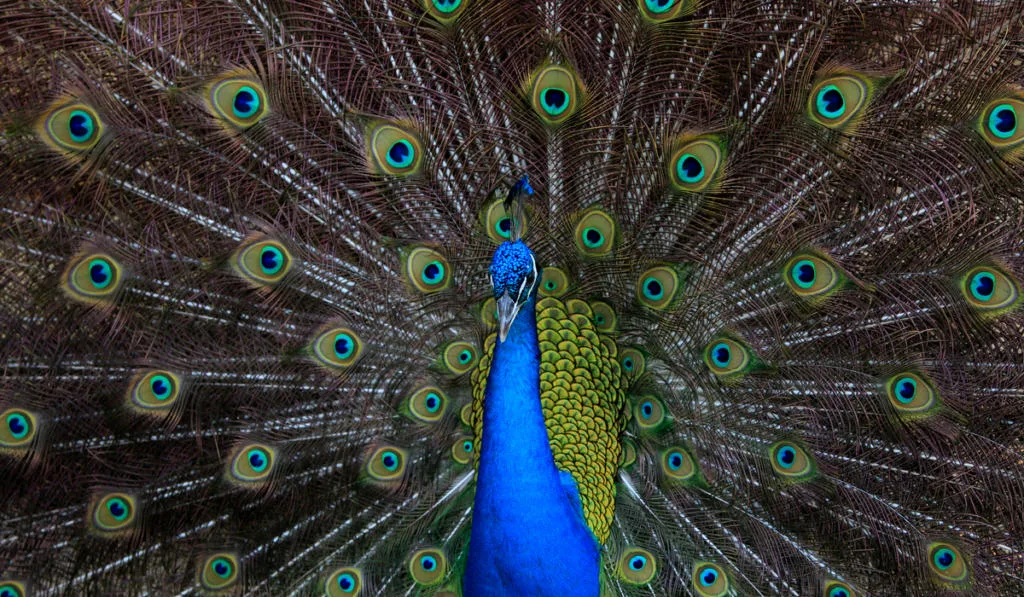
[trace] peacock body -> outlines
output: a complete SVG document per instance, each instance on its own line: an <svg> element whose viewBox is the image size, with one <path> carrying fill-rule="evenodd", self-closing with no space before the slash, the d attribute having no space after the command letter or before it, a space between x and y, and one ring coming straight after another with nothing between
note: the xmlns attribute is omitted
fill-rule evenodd
<svg viewBox="0 0 1024 597"><path fill-rule="evenodd" d="M1024 595L1024 232L1024 126L1024 39L1018 3L677 0L475 0L132 2L25 0L0 3L0 254L4 272L0 289L0 595L432 595L437 596Z"/></svg>

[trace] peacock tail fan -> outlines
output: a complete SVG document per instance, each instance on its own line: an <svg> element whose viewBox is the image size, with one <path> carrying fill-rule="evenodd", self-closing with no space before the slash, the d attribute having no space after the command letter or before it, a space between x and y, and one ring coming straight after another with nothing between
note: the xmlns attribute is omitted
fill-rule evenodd
<svg viewBox="0 0 1024 597"><path fill-rule="evenodd" d="M540 408L563 497L594 544L593 597L639 595L1024 595L1024 169L1024 38L1018 3L828 2L713 0L396 0L373 2L22 0L0 9L0 595L419 595L478 597L462 584L474 570L470 531L490 513L473 511L479 461L490 446L484 415L495 387L521 382L494 366L501 347L499 302L489 269L497 248L521 241L535 258L536 317L538 390L522 399ZM499 570L513 596L553 575L573 578L574 570L545 570L542 556L534 566ZM558 554L563 543L520 536L511 549ZM518 479L498 476L492 485L514 496Z"/></svg>

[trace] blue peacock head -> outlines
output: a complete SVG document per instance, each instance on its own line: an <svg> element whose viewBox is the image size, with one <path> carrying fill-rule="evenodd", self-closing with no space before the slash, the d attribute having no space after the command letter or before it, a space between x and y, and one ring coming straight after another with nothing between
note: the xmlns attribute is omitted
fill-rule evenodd
<svg viewBox="0 0 1024 597"><path fill-rule="evenodd" d="M499 341L504 341L511 326L523 305L536 293L539 276L535 257L530 249L519 237L520 226L525 198L534 193L528 182L527 176L523 176L513 187L505 203L506 210L512 214L512 229L511 240L502 243L495 251L489 271L497 307L498 335Z"/></svg>

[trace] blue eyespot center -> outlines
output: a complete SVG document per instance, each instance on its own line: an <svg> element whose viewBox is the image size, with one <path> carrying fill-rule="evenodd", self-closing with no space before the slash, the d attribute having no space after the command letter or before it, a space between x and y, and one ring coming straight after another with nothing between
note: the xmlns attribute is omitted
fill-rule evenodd
<svg viewBox="0 0 1024 597"><path fill-rule="evenodd" d="M23 439L27 434L29 429L27 420L23 415L14 413L7 416L6 421L8 428L15 439Z"/></svg>
<svg viewBox="0 0 1024 597"><path fill-rule="evenodd" d="M896 384L897 390L897 399L902 403L910 403L913 399L916 393L917 385L916 381L908 377L900 379Z"/></svg>
<svg viewBox="0 0 1024 597"><path fill-rule="evenodd" d="M644 419L649 419L653 414L654 407L652 403L648 401L649 402L644 402L641 406L641 413Z"/></svg>
<svg viewBox="0 0 1024 597"><path fill-rule="evenodd" d="M794 266L792 272L792 276L796 284L803 289L807 289L813 286L816 276L816 268L813 262L809 260L799 260Z"/></svg>
<svg viewBox="0 0 1024 597"><path fill-rule="evenodd" d="M433 0L433 4L438 11L444 13L450 13L455 11L461 4L462 0Z"/></svg>
<svg viewBox="0 0 1024 597"><path fill-rule="evenodd" d="M465 364L471 361L472 357L472 353L467 349L461 351L458 358L459 358L460 363Z"/></svg>
<svg viewBox="0 0 1024 597"><path fill-rule="evenodd" d="M601 325L605 323L605 319L603 315L598 314L594 316L594 320L596 324Z"/></svg>
<svg viewBox="0 0 1024 597"><path fill-rule="evenodd" d="M260 99L258 93L251 86L242 86L235 94L232 107L235 116L242 118L249 118L256 114L260 106Z"/></svg>
<svg viewBox="0 0 1024 597"><path fill-rule="evenodd" d="M836 118L842 115L845 111L845 102L842 94L835 85L828 85L819 91L816 103L819 112L824 116L828 118Z"/></svg>
<svg viewBox="0 0 1024 597"><path fill-rule="evenodd" d="M647 561L646 557L640 555L636 555L630 559L629 566L632 570L637 571L643 570L646 567Z"/></svg>
<svg viewBox="0 0 1024 597"><path fill-rule="evenodd" d="M700 181L704 176L704 168L700 160L695 156L691 154L684 154L677 162L677 175L683 182L690 183L695 183Z"/></svg>
<svg viewBox="0 0 1024 597"><path fill-rule="evenodd" d="M353 575L346 573L339 576L337 581L339 588L346 592L350 592L355 586L355 581Z"/></svg>
<svg viewBox="0 0 1024 597"><path fill-rule="evenodd" d="M511 218L505 217L498 220L495 227L497 232L501 237L506 238L510 238L511 234Z"/></svg>
<svg viewBox="0 0 1024 597"><path fill-rule="evenodd" d="M90 280L97 289L105 289L111 282L113 277L111 267L109 263L102 259L94 259L88 264L89 270Z"/></svg>
<svg viewBox="0 0 1024 597"><path fill-rule="evenodd" d="M998 138L1005 139L1013 136L1017 128L1017 121L1015 108L1008 104L1002 104L993 109L989 117L988 125L990 132Z"/></svg>
<svg viewBox="0 0 1024 597"><path fill-rule="evenodd" d="M849 594L847 590L841 587L837 587L832 589L829 593L829 597L849 597Z"/></svg>
<svg viewBox="0 0 1024 597"><path fill-rule="evenodd" d="M664 289L661 283L656 279L652 277L648 277L644 282L643 286L645 297L656 302L664 297Z"/></svg>
<svg viewBox="0 0 1024 597"><path fill-rule="evenodd" d="M545 282L545 288L550 291L556 289L557 286L555 282L551 280L549 280Z"/></svg>
<svg viewBox="0 0 1024 597"><path fill-rule="evenodd" d="M934 558L935 565L942 570L946 570L951 567L955 560L955 554L950 549L942 548L935 553Z"/></svg>
<svg viewBox="0 0 1024 597"><path fill-rule="evenodd" d="M262 449L253 449L248 456L248 462L253 470L258 473L263 471L267 467L268 461L268 456Z"/></svg>
<svg viewBox="0 0 1024 597"><path fill-rule="evenodd" d="M583 234L584 244L589 248L596 248L603 244L604 238L602 233L598 230L594 228L587 228Z"/></svg>
<svg viewBox="0 0 1024 597"><path fill-rule="evenodd" d="M267 246L262 249L260 255L260 267L264 274L269 275L277 274L282 268L284 264L284 257L282 252L275 247Z"/></svg>
<svg viewBox="0 0 1024 597"><path fill-rule="evenodd" d="M473 448L473 442L469 440L465 440L467 441L464 441L462 446L464 451L467 452L472 452Z"/></svg>
<svg viewBox="0 0 1024 597"><path fill-rule="evenodd" d="M385 468L389 471L393 471L397 470L399 462L397 454L391 451L385 451L381 456L381 462Z"/></svg>
<svg viewBox="0 0 1024 597"><path fill-rule="evenodd" d="M543 89L541 95L542 104L546 112L552 115L557 116L566 110L569 105L569 95L565 90L555 87Z"/></svg>
<svg viewBox="0 0 1024 597"><path fill-rule="evenodd" d="M170 396L172 388L170 380L165 376L160 375L152 377L150 384L150 387L154 396L159 400L165 400Z"/></svg>
<svg viewBox="0 0 1024 597"><path fill-rule="evenodd" d="M988 272L980 272L971 277L970 287L972 294L975 298L981 301L987 301L991 299L994 293L996 281L994 275Z"/></svg>
<svg viewBox="0 0 1024 597"><path fill-rule="evenodd" d="M126 504L119 498L109 500L108 505L108 510L115 519L122 520L127 516L128 510Z"/></svg>
<svg viewBox="0 0 1024 597"><path fill-rule="evenodd" d="M422 273L422 278L425 283L430 284L436 284L443 280L444 274L444 265L439 261L434 260L425 266Z"/></svg>
<svg viewBox="0 0 1024 597"><path fill-rule="evenodd" d="M700 579L703 586L708 587L714 585L718 578L718 574L715 570L708 568L703 571L700 576Z"/></svg>
<svg viewBox="0 0 1024 597"><path fill-rule="evenodd" d="M93 118L87 113L81 110L73 110L68 122L69 133L74 142L81 143L88 141L93 135L95 128Z"/></svg>
<svg viewBox="0 0 1024 597"><path fill-rule="evenodd" d="M634 362L632 358L628 357L623 360L622 364L625 369L628 372L632 371L634 366Z"/></svg>
<svg viewBox="0 0 1024 597"><path fill-rule="evenodd" d="M791 446L785 446L778 450L777 460L779 465L787 469L792 467L796 459L796 452Z"/></svg>
<svg viewBox="0 0 1024 597"><path fill-rule="evenodd" d="M415 152L411 143L407 140L401 139L392 144L387 153L387 160L390 165L397 168L405 168L410 166L414 160Z"/></svg>
<svg viewBox="0 0 1024 597"><path fill-rule="evenodd" d="M731 350L728 344L721 342L712 347L712 359L715 365L720 368L725 368L731 363Z"/></svg>
<svg viewBox="0 0 1024 597"><path fill-rule="evenodd" d="M231 566L229 562L223 558L219 558L213 562L212 566L213 570L216 574L222 578L226 578L230 576L231 572Z"/></svg>
<svg viewBox="0 0 1024 597"><path fill-rule="evenodd" d="M438 411L440 404L440 399L437 394L431 393L427 395L425 402L428 411L432 413Z"/></svg>
<svg viewBox="0 0 1024 597"><path fill-rule="evenodd" d="M437 563L436 559L432 556L426 555L428 556L423 556L420 560L420 564L423 569L428 572L432 571L437 567Z"/></svg>
<svg viewBox="0 0 1024 597"><path fill-rule="evenodd" d="M353 355L355 347L355 342L349 334L344 333L340 333L335 336L334 343L334 348L335 356L340 359L346 359Z"/></svg>
<svg viewBox="0 0 1024 597"><path fill-rule="evenodd" d="M669 467L673 471L680 469L683 463L683 459L682 455L678 452L674 452L669 455L668 461Z"/></svg>
<svg viewBox="0 0 1024 597"><path fill-rule="evenodd" d="M676 0L646 0L645 5L652 13L662 13L667 11L672 7Z"/></svg>

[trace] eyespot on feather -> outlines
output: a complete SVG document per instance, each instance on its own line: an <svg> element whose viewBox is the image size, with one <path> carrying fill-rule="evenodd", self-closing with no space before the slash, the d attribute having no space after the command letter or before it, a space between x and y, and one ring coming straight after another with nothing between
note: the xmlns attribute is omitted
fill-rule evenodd
<svg viewBox="0 0 1024 597"><path fill-rule="evenodd" d="M12 580L0 580L0 597L25 597L28 595L26 587L24 583Z"/></svg>
<svg viewBox="0 0 1024 597"><path fill-rule="evenodd" d="M363 353L363 345L360 338L351 328L341 326L335 327L331 326L317 334L311 344L312 355L319 364L332 371L339 372L350 368L358 362Z"/></svg>
<svg viewBox="0 0 1024 597"><path fill-rule="evenodd" d="M350 567L344 567L334 571L325 579L325 595L328 597L357 597L361 593L363 586L363 580L362 573L358 568Z"/></svg>
<svg viewBox="0 0 1024 597"><path fill-rule="evenodd" d="M725 160L725 148L722 139L715 135L692 135L678 138L672 144L673 149L669 153L667 172L670 183L676 191L696 193L711 189L720 180Z"/></svg>
<svg viewBox="0 0 1024 597"><path fill-rule="evenodd" d="M511 239L513 228L512 215L506 212L503 195L487 203L481 213L480 218L481 225L491 241L498 245ZM524 212L519 222L520 236L525 236L529 228L529 221L528 214Z"/></svg>
<svg viewBox="0 0 1024 597"><path fill-rule="evenodd" d="M792 441L785 440L773 444L769 451L772 468L776 474L790 481L805 481L811 479L816 473L814 460L804 448Z"/></svg>
<svg viewBox="0 0 1024 597"><path fill-rule="evenodd" d="M540 282L538 288L538 294L543 297L561 297L568 291L569 279L565 271L560 268L550 266L542 269Z"/></svg>
<svg viewBox="0 0 1024 597"><path fill-rule="evenodd" d="M364 462L364 470L371 480L381 482L391 482L399 480L404 476L406 469L407 453L402 449L388 445L382 445L371 452Z"/></svg>
<svg viewBox="0 0 1024 597"><path fill-rule="evenodd" d="M824 585L822 593L822 597L860 597L854 591L850 585L838 580L829 580Z"/></svg>
<svg viewBox="0 0 1024 597"><path fill-rule="evenodd" d="M275 285L283 280L293 268L294 259L291 253L284 244L265 235L259 234L246 239L234 252L231 259L232 268L239 276L255 288L262 288Z"/></svg>
<svg viewBox="0 0 1024 597"><path fill-rule="evenodd" d="M267 445L256 443L241 445L236 451L230 463L229 472L232 479L242 484L263 482L267 480L273 471L276 464L277 456L277 451Z"/></svg>
<svg viewBox="0 0 1024 597"><path fill-rule="evenodd" d="M420 246L412 249L403 255L404 266L403 270L407 281L411 288L421 293L428 294L443 290L451 284L451 270L447 260L436 250Z"/></svg>
<svg viewBox="0 0 1024 597"><path fill-rule="evenodd" d="M97 113L90 105L73 99L70 103L64 102L53 105L43 114L36 127L37 133L46 144L63 154L72 156L82 154L94 148L104 136L105 126Z"/></svg>
<svg viewBox="0 0 1024 597"><path fill-rule="evenodd" d="M722 568L716 564L708 562L696 562L694 566L692 574L692 585L698 594L703 597L723 597L728 594L730 588L730 584L728 576Z"/></svg>
<svg viewBox="0 0 1024 597"><path fill-rule="evenodd" d="M207 557L201 566L199 578L202 587L211 591L221 591L233 586L239 579L239 564L236 556L229 553L217 553Z"/></svg>
<svg viewBox="0 0 1024 597"><path fill-rule="evenodd" d="M37 436L38 430L37 418L30 411L18 408L10 408L0 413L0 449L5 448L15 449L20 451L30 447Z"/></svg>
<svg viewBox="0 0 1024 597"><path fill-rule="evenodd" d="M653 394L649 394L637 398L633 411L634 418L641 433L652 434L665 429L669 424L669 420L668 413L663 401L659 396Z"/></svg>
<svg viewBox="0 0 1024 597"><path fill-rule="evenodd" d="M636 547L626 549L620 556L616 568L619 578L629 584L638 586L648 584L657 576L657 560L649 551Z"/></svg>
<svg viewBox="0 0 1024 597"><path fill-rule="evenodd" d="M135 498L125 493L116 492L97 496L93 499L89 517L92 529L103 534L109 534L123 531L132 527L136 519L137 505Z"/></svg>
<svg viewBox="0 0 1024 597"><path fill-rule="evenodd" d="M925 375L912 371L905 371L892 376L885 383L886 392L890 406L903 418L911 419L929 416L935 412L941 405L938 392L932 382Z"/></svg>
<svg viewBox="0 0 1024 597"><path fill-rule="evenodd" d="M582 89L573 70L561 65L548 65L538 70L532 79L530 86L530 96L531 106L545 124L552 126L561 124L573 115L579 108L582 98Z"/></svg>
<svg viewBox="0 0 1024 597"><path fill-rule="evenodd" d="M65 270L62 278L61 288L68 297L81 303L92 305L97 305L110 302L121 288L124 275L123 269L119 262L107 253L99 252L90 252L76 255L71 261Z"/></svg>
<svg viewBox="0 0 1024 597"><path fill-rule="evenodd" d="M443 581L447 573L448 562L442 550L433 548L425 548L414 552L410 557L408 567L412 579L418 584L424 586L435 586Z"/></svg>
<svg viewBox="0 0 1024 597"><path fill-rule="evenodd" d="M423 0L424 7L428 13L441 23L445 24L449 24L456 20L466 9L471 0Z"/></svg>
<svg viewBox="0 0 1024 597"><path fill-rule="evenodd" d="M1016 279L1000 268L993 266L977 266L972 268L961 278L959 286L962 293L969 306L981 314L988 316L1000 315L1017 307L1020 301L1020 287Z"/></svg>
<svg viewBox="0 0 1024 597"><path fill-rule="evenodd" d="M806 107L808 116L813 122L830 129L851 131L863 116L877 84L866 76L852 71L843 71L821 77L813 84Z"/></svg>
<svg viewBox="0 0 1024 597"><path fill-rule="evenodd" d="M458 436L451 447L452 458L457 462L461 464L468 464L472 461L474 452L474 442L472 437L466 436Z"/></svg>
<svg viewBox="0 0 1024 597"><path fill-rule="evenodd" d="M456 376L465 374L471 370L476 366L478 359L478 352L475 346L467 342L461 341L457 341L446 344L442 350L442 360L441 364L448 373Z"/></svg>
<svg viewBox="0 0 1024 597"><path fill-rule="evenodd" d="M1024 140L1024 126L1021 121L1024 116L1024 91L1020 91L989 102L981 112L976 127L977 131L987 143L1000 152L1004 152L1020 149Z"/></svg>
<svg viewBox="0 0 1024 597"><path fill-rule="evenodd" d="M685 16L693 13L696 9L697 4L695 0L638 0L638 5L640 13L646 21L657 24L666 22L681 16Z"/></svg>
<svg viewBox="0 0 1024 597"><path fill-rule="evenodd" d="M371 164L375 173L401 177L413 175L419 173L423 160L423 145L419 137L411 129L390 123L378 123L371 127L368 133L368 150Z"/></svg>
<svg viewBox="0 0 1024 597"><path fill-rule="evenodd" d="M181 378L172 372L164 370L149 370L136 373L132 378L126 398L127 405L134 410L146 414L163 415L170 411L177 402L181 394L182 385Z"/></svg>
<svg viewBox="0 0 1024 597"><path fill-rule="evenodd" d="M664 479L674 484L691 485L699 480L700 472L696 462L689 450L681 446L671 446L662 450L660 459L661 471Z"/></svg>
<svg viewBox="0 0 1024 597"><path fill-rule="evenodd" d="M735 379L751 369L754 360L750 349L740 342L731 338L722 336L716 339L708 344L704 354L704 360L710 371L721 379Z"/></svg>
<svg viewBox="0 0 1024 597"><path fill-rule="evenodd" d="M597 258L611 254L616 240L616 224L608 213L598 208L593 208L584 213L577 223L574 229L574 242L579 253L586 257Z"/></svg>
<svg viewBox="0 0 1024 597"><path fill-rule="evenodd" d="M953 587L961 587L970 583L970 571L969 562L957 547L951 543L939 541L929 544L927 549L928 565L936 580L941 584Z"/></svg>
<svg viewBox="0 0 1024 597"><path fill-rule="evenodd" d="M434 386L425 386L412 393L406 400L406 410L413 419L423 423L432 424L441 420L445 414L448 402L447 396L438 388Z"/></svg>
<svg viewBox="0 0 1024 597"><path fill-rule="evenodd" d="M228 128L238 131L244 131L264 118L268 113L269 109L265 90L261 82L255 76L235 72L214 80L208 87L205 100L208 110Z"/></svg>
<svg viewBox="0 0 1024 597"><path fill-rule="evenodd" d="M639 276L636 289L637 300L643 305L656 310L665 310L671 307L682 287L682 279L676 270L668 266L655 266L645 271Z"/></svg>
<svg viewBox="0 0 1024 597"><path fill-rule="evenodd" d="M783 270L783 277L789 289L800 298L811 300L820 300L834 293L846 282L846 278L838 267L829 259L820 255L805 252L797 254L786 263Z"/></svg>

